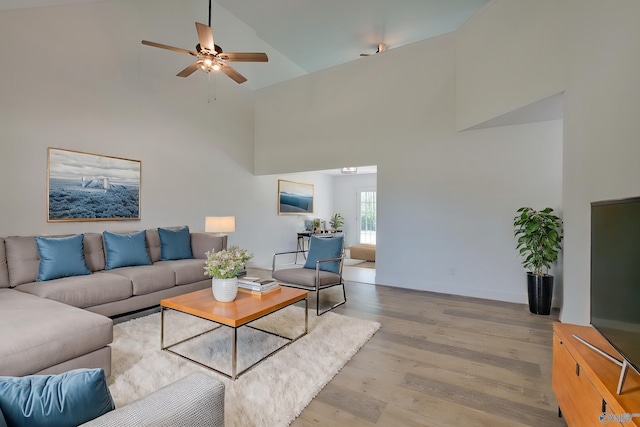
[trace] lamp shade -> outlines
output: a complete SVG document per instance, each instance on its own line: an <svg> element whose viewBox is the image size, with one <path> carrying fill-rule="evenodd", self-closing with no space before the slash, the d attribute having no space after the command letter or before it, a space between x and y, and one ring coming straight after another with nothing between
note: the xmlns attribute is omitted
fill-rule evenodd
<svg viewBox="0 0 640 427"><path fill-rule="evenodd" d="M235 232L235 216L228 216L224 217L205 217L205 232L222 233Z"/></svg>

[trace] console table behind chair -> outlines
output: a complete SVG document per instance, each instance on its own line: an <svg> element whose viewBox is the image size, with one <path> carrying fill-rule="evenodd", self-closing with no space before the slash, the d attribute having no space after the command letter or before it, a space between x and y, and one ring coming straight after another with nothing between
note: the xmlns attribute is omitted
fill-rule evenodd
<svg viewBox="0 0 640 427"><path fill-rule="evenodd" d="M342 235L339 235L335 234L319 235L313 235L310 239L306 267L296 266L292 268L287 268L277 269L277 258L283 255L298 255L301 251L294 251L275 253L273 257L272 266L272 277L277 280L283 282L283 285L302 289L316 293L316 311L318 316L346 302L346 294L342 274L344 255L344 239ZM319 307L320 299L320 291L335 286L342 286L343 296L343 300L333 305L328 309L321 311ZM318 253L322 252L322 245L314 245L312 242L316 239L332 239L340 237L338 256L324 259L322 255L318 257ZM327 270L329 264L338 262L337 272ZM310 264L309 260L316 260L312 268L308 264Z"/></svg>
<svg viewBox="0 0 640 427"><path fill-rule="evenodd" d="M306 253L308 249L305 250L305 237L307 241L307 248L309 247L308 242L309 244L310 238L313 233L309 231L304 231L306 232L298 232L297 235L297 248L295 258L295 263L297 263L297 259L298 253L302 252L301 253L306 261Z"/></svg>

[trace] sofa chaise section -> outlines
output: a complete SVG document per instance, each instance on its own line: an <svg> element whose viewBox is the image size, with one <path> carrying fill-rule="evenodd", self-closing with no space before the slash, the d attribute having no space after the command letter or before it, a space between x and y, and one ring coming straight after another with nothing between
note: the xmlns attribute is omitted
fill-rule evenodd
<svg viewBox="0 0 640 427"><path fill-rule="evenodd" d="M73 368L90 366L103 368L108 376L111 369L111 344L113 337L112 319L64 304L12 289L1 288L0 293L0 312L2 316L0 356L0 375L19 376L44 373L60 373Z"/></svg>

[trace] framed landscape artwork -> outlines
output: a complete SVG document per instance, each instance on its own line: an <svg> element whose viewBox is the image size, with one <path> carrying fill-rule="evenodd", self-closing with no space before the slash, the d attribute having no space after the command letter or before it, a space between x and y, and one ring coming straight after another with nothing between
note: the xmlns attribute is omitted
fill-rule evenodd
<svg viewBox="0 0 640 427"><path fill-rule="evenodd" d="M278 180L278 215L293 214L298 214L303 215L314 213L314 188L313 184L309 184L283 180Z"/></svg>
<svg viewBox="0 0 640 427"><path fill-rule="evenodd" d="M54 148L48 148L47 195L48 222L81 221L133 220L140 220L140 197L141 165L140 161Z"/></svg>

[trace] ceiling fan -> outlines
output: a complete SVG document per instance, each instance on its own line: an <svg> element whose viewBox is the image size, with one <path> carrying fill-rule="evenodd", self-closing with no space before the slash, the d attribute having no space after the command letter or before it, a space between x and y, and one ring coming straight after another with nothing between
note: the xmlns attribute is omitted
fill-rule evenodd
<svg viewBox="0 0 640 427"><path fill-rule="evenodd" d="M180 77L187 77L197 70L203 71L207 73L216 72L221 72L240 84L248 80L226 62L269 62L266 53L248 52L224 52L221 47L215 44L211 27L211 0L209 2L209 26L196 22L195 24L199 42L196 46L196 51L188 50L146 40L142 40L142 44L174 51L180 53L187 54L197 58L196 61L191 64L177 74Z"/></svg>
<svg viewBox="0 0 640 427"><path fill-rule="evenodd" d="M384 52L386 49L386 44L384 43L379 43L378 45L378 49L374 54L376 54ZM361 53L360 56L368 56L373 55L373 54Z"/></svg>

